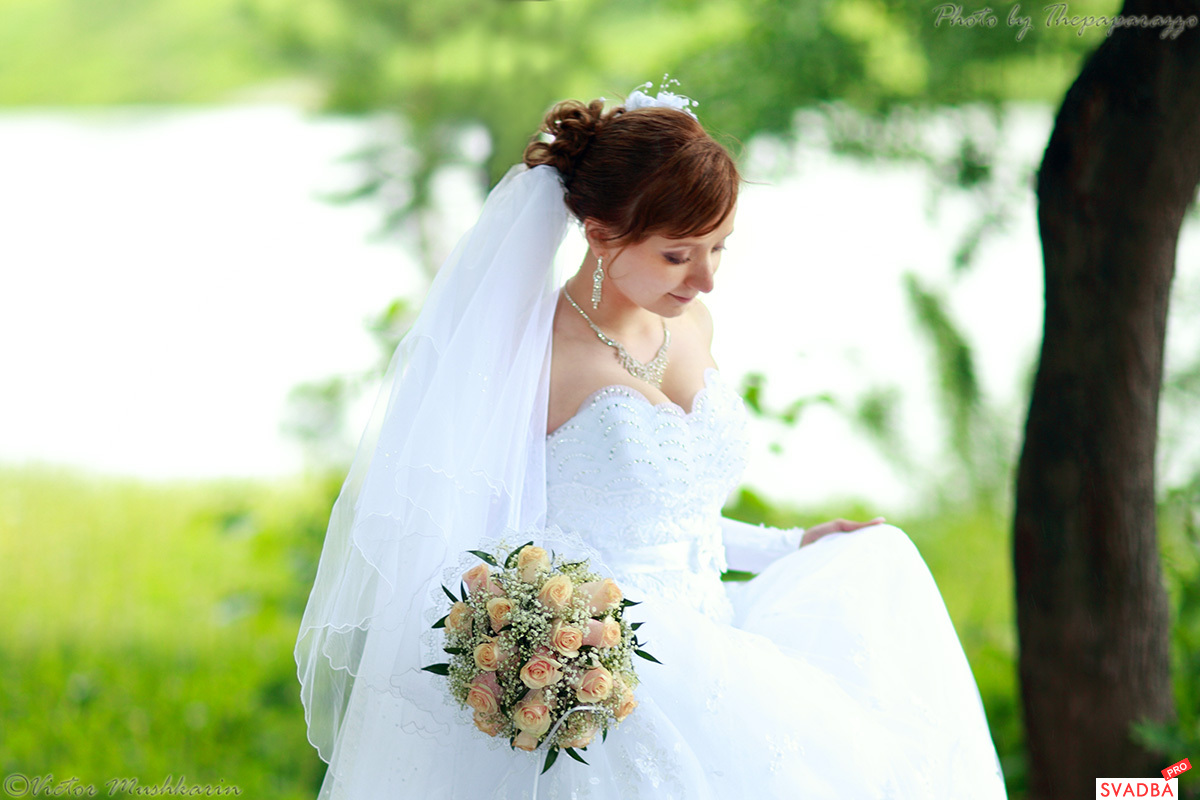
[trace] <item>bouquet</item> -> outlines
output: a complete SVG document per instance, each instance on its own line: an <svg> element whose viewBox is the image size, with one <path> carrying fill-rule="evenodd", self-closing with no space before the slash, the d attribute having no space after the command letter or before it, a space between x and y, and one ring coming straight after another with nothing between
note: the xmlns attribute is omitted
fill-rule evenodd
<svg viewBox="0 0 1200 800"><path fill-rule="evenodd" d="M588 561L565 561L528 542L502 556L479 550L467 551L483 561L463 574L458 598L443 584L442 589L453 605L432 627L445 629L445 650L451 661L422 667L428 671L448 677L449 691L460 706L473 709L475 726L486 735L507 737L512 748L531 751L546 743L548 752L542 773L551 767L560 749L584 764L588 763L574 750L585 749L597 734L606 739L609 724L622 722L638 705L633 692L639 682L633 666L633 654L661 664L642 648L634 632L642 624L626 622L623 610L638 603L625 599L615 581L590 572Z"/></svg>

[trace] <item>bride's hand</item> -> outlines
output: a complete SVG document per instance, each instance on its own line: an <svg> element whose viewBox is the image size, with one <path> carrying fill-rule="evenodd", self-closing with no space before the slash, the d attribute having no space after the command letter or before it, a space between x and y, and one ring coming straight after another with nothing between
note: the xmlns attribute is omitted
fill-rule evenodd
<svg viewBox="0 0 1200 800"><path fill-rule="evenodd" d="M805 530L800 543L800 547L810 544L831 533L855 531L859 529L884 522L884 517L878 517L866 522L848 521L840 518L814 526Z"/></svg>

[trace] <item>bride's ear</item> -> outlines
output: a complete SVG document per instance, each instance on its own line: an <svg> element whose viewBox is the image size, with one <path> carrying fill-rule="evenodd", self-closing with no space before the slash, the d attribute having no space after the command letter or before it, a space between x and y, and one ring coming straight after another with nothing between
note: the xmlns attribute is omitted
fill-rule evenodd
<svg viewBox="0 0 1200 800"><path fill-rule="evenodd" d="M583 222L584 233L589 247L595 255L605 257L611 248L612 244L610 231L605 225L594 218L588 217Z"/></svg>

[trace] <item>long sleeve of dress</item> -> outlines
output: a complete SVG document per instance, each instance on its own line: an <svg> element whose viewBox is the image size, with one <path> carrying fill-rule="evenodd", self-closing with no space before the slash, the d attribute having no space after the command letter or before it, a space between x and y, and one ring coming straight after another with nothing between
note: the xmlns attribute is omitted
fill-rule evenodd
<svg viewBox="0 0 1200 800"><path fill-rule="evenodd" d="M798 549L804 532L803 528L782 529L750 524L722 517L721 525L728 569L760 572L776 559Z"/></svg>

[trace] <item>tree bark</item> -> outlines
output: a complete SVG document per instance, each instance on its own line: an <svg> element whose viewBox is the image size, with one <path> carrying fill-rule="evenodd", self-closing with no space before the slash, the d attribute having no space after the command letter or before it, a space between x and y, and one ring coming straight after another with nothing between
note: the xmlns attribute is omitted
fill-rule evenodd
<svg viewBox="0 0 1200 800"><path fill-rule="evenodd" d="M1159 38L1164 28L1118 29L1093 53L1063 101L1037 177L1038 217L1044 256L1045 292L1044 336L1017 473L1014 546L1020 675L1028 743L1030 797L1034 800L1091 797L1097 777L1153 777L1168 763L1162 754L1147 753L1130 739L1130 724L1141 719L1164 721L1175 715L1169 675L1168 611L1157 547L1155 508L1155 451L1168 302L1180 225L1200 181L1200 29L1197 25L1172 38ZM1197 0L1127 0L1121 15L1200 15Z"/></svg>

